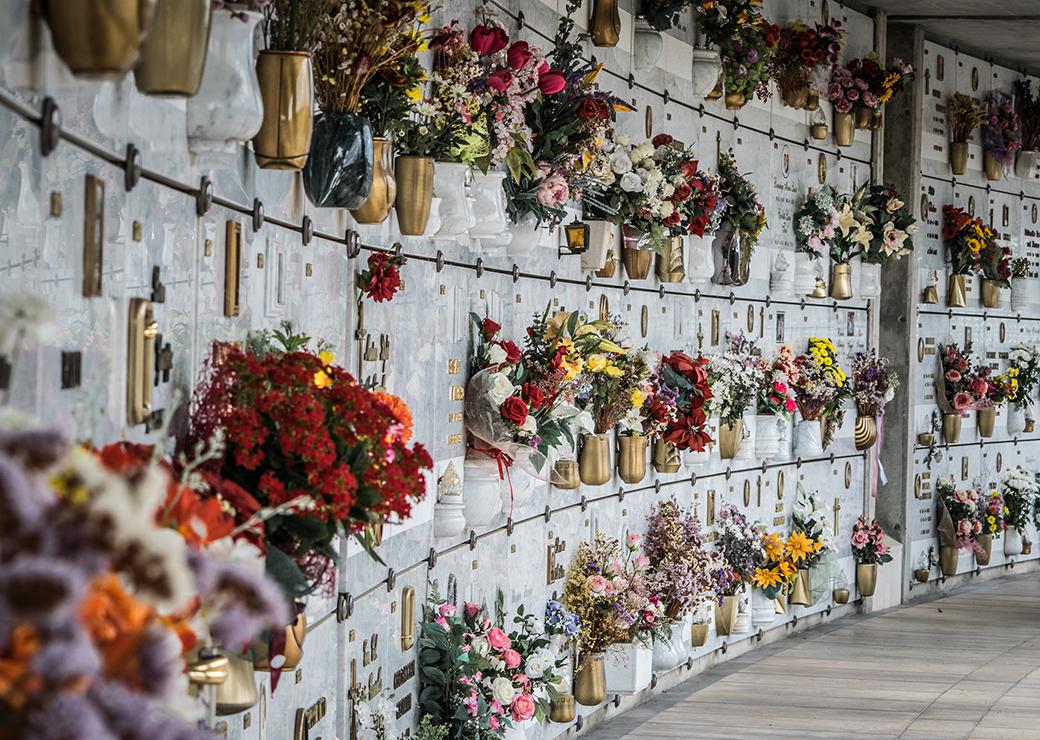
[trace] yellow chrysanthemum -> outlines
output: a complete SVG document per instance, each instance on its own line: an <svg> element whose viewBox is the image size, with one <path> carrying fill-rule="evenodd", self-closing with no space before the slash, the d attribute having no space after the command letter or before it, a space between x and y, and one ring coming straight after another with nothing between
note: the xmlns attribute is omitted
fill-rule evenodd
<svg viewBox="0 0 1040 740"><path fill-rule="evenodd" d="M632 389L630 396L630 401L634 409L641 409L645 401L645 397L640 389Z"/></svg>
<svg viewBox="0 0 1040 740"><path fill-rule="evenodd" d="M778 567L782 576L783 576L785 580L789 581L796 572L797 569L794 564L790 560L784 559L779 562Z"/></svg>
<svg viewBox="0 0 1040 740"><path fill-rule="evenodd" d="M802 533L795 531L788 539L786 546L786 551L788 555L793 561L798 562L804 559L813 552L813 545L811 540Z"/></svg>
<svg viewBox="0 0 1040 740"><path fill-rule="evenodd" d="M324 369L315 373L314 378L314 385L319 388L324 388L331 384L331 378ZM333 364L334 360L333 352L327 351L319 353L318 358L326 368Z"/></svg>

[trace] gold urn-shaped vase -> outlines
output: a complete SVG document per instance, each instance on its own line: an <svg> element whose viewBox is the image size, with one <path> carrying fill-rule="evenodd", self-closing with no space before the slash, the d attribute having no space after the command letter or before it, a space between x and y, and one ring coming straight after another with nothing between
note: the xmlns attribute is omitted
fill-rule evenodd
<svg viewBox="0 0 1040 740"><path fill-rule="evenodd" d="M637 484L645 478L647 458L646 456L647 440L644 434L622 434L618 436L618 447L617 464L619 476L624 483Z"/></svg>
<svg viewBox="0 0 1040 740"><path fill-rule="evenodd" d="M998 308L1000 301L1001 286L997 283L984 277L981 282L981 287L980 298L982 306L986 308Z"/></svg>
<svg viewBox="0 0 1040 740"><path fill-rule="evenodd" d="M731 635L738 615L739 607L739 597L735 595L723 597L721 605L716 605L715 612L715 616L716 634L720 636Z"/></svg>
<svg viewBox="0 0 1040 740"><path fill-rule="evenodd" d="M856 577L857 587L862 597L869 597L874 595L876 588L877 576L878 568L877 564L857 564L856 569Z"/></svg>
<svg viewBox="0 0 1040 740"><path fill-rule="evenodd" d="M782 98L784 105L791 108L800 109L805 108L809 98L809 88L806 86L792 88L782 91Z"/></svg>
<svg viewBox="0 0 1040 740"><path fill-rule="evenodd" d="M747 98L745 93L741 92L731 92L725 94L725 106L727 110L738 110L743 108L747 103Z"/></svg>
<svg viewBox="0 0 1040 740"><path fill-rule="evenodd" d="M848 588L840 588L832 590L832 598L835 604L842 605L847 604L849 600L850 594Z"/></svg>
<svg viewBox="0 0 1040 740"><path fill-rule="evenodd" d="M946 304L949 307L964 307L966 304L966 276L962 274L953 274L949 276L947 291Z"/></svg>
<svg viewBox="0 0 1040 740"><path fill-rule="evenodd" d="M618 0L593 0L589 22L589 32L593 45L599 47L615 47L619 42L622 28Z"/></svg>
<svg viewBox="0 0 1040 740"><path fill-rule="evenodd" d="M610 449L611 440L609 434L591 434L583 437L579 460L579 470L581 482L587 485L602 485L610 481L612 475Z"/></svg>
<svg viewBox="0 0 1040 740"><path fill-rule="evenodd" d="M833 115L833 133L835 144L840 147L849 147L853 145L855 128L852 113L847 113L835 112Z"/></svg>
<svg viewBox="0 0 1040 740"><path fill-rule="evenodd" d="M940 568L943 576L950 577L957 575L958 569L959 552L957 548L953 546L940 546Z"/></svg>
<svg viewBox="0 0 1040 740"><path fill-rule="evenodd" d="M555 462L550 479L551 484L560 490L572 490L576 489L580 486L581 482L579 470L579 465L576 460L562 459Z"/></svg>
<svg viewBox="0 0 1040 740"><path fill-rule="evenodd" d="M605 279L613 278L617 267L617 255L613 249L608 249L606 255L604 263L604 267L595 272L596 276Z"/></svg>
<svg viewBox="0 0 1040 740"><path fill-rule="evenodd" d="M993 536L989 534L985 534L977 536L977 543L979 547L975 552L976 563L980 566L988 566L991 558L993 541Z"/></svg>
<svg viewBox="0 0 1040 740"><path fill-rule="evenodd" d="M227 678L217 686L216 695L216 715L221 716L236 714L246 711L260 701L254 676L254 670L252 662L245 658L238 656L228 656Z"/></svg>
<svg viewBox="0 0 1040 740"><path fill-rule="evenodd" d="M988 153L984 153L983 160L986 179L990 181L998 181L1002 179L1004 172L1002 163L995 157Z"/></svg>
<svg viewBox="0 0 1040 740"><path fill-rule="evenodd" d="M193 96L198 91L206 59L212 13L212 0L159 0L156 6L154 20L150 31L142 46L139 60L134 71L135 85L142 94L160 96Z"/></svg>
<svg viewBox="0 0 1040 740"><path fill-rule="evenodd" d="M791 603L810 607L813 603L810 581L810 571L807 569L798 569L798 573L792 587L790 599Z"/></svg>
<svg viewBox="0 0 1040 740"><path fill-rule="evenodd" d="M735 457L740 450L743 434L743 419L737 419L736 421L725 423L720 423L719 428L719 443L720 457L723 459L731 459Z"/></svg>
<svg viewBox="0 0 1040 740"><path fill-rule="evenodd" d="M855 446L857 450L864 450L869 449L874 446L877 440L878 431L876 418L872 415L859 414L856 419L854 432Z"/></svg>
<svg viewBox="0 0 1040 740"><path fill-rule="evenodd" d="M653 445L653 450L652 463L656 472L671 474L678 472L681 466L680 455L674 444L664 439L656 439Z"/></svg>
<svg viewBox="0 0 1040 740"><path fill-rule="evenodd" d="M647 278L654 261L655 252L650 249L644 249L640 248L645 234L634 227L625 224L623 228L622 257L626 273L630 279L641 280Z"/></svg>
<svg viewBox="0 0 1040 740"><path fill-rule="evenodd" d="M656 265L655 274L661 283L677 283L685 280L685 273L683 241L681 237L671 237L664 254L657 254L656 259Z"/></svg>
<svg viewBox="0 0 1040 740"><path fill-rule="evenodd" d="M977 409L977 428L979 437L986 438L992 437L994 432L996 412L995 406Z"/></svg>
<svg viewBox="0 0 1040 740"><path fill-rule="evenodd" d="M56 53L76 76L98 79L115 79L121 77L135 65L139 59L142 43L151 26L156 0L39 0L38 7L49 28Z"/></svg>
<svg viewBox="0 0 1040 740"><path fill-rule="evenodd" d="M710 626L708 622L703 622L699 623L695 623L691 625L691 643L692 647L697 648L703 647L706 643Z"/></svg>
<svg viewBox="0 0 1040 740"><path fill-rule="evenodd" d="M829 295L836 300L846 300L851 299L853 295L851 277L851 265L848 263L838 263L831 266L831 278Z"/></svg>
<svg viewBox="0 0 1040 740"><path fill-rule="evenodd" d="M432 157L406 155L397 157L395 165L396 193L395 206L400 233L409 236L421 236L426 229L432 204L433 190L434 161Z"/></svg>
<svg viewBox="0 0 1040 740"><path fill-rule="evenodd" d="M560 693L551 703L549 718L551 722L564 724L572 722L576 716L576 703L574 695L566 693Z"/></svg>
<svg viewBox="0 0 1040 740"><path fill-rule="evenodd" d="M965 174L967 167L969 151L967 142L950 142L949 160L952 174L959 176Z"/></svg>
<svg viewBox="0 0 1040 740"><path fill-rule="evenodd" d="M313 107L314 100L312 62L308 52L266 50L259 53L256 68L263 104L263 122L253 141L254 156L259 168L290 171L300 171L306 164L310 151L314 124Z"/></svg>
<svg viewBox="0 0 1040 740"><path fill-rule="evenodd" d="M855 110L854 115L854 124L856 129L865 130L871 127L873 112L870 108L861 107Z"/></svg>
<svg viewBox="0 0 1040 740"><path fill-rule="evenodd" d="M396 198L397 188L393 170L392 144L387 137L373 137L373 175L372 184L368 197L361 207L351 210L351 215L360 224L380 224L387 218Z"/></svg>
<svg viewBox="0 0 1040 740"><path fill-rule="evenodd" d="M943 413L942 418L942 431L945 442L949 444L954 444L958 442L960 437L962 421L962 416L958 413Z"/></svg>
<svg viewBox="0 0 1040 740"><path fill-rule="evenodd" d="M579 704L592 707L602 704L606 699L606 685L604 661L603 654L583 657L574 675L573 688L574 699Z"/></svg>
<svg viewBox="0 0 1040 740"><path fill-rule="evenodd" d="M253 647L254 658L253 667L256 671L269 671L273 669L284 671L295 670L303 658L303 646L307 633L307 623L305 613L300 611L293 623L284 628L285 645L283 654L272 657L268 654L269 645L261 642L256 643Z"/></svg>

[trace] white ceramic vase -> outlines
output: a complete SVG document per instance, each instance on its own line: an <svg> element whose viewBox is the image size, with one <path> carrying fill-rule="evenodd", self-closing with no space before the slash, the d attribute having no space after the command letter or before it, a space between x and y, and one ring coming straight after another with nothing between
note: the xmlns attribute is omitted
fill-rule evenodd
<svg viewBox="0 0 1040 740"><path fill-rule="evenodd" d="M431 238L437 233L441 226L440 211L440 206L441 198L434 196L431 200L431 207L426 229L423 234L423 238Z"/></svg>
<svg viewBox="0 0 1040 740"><path fill-rule="evenodd" d="M508 227L512 234L512 238L506 248L506 254L511 257L524 257L530 255L539 244L542 238L543 230L533 214L528 213L522 217L519 223L512 224Z"/></svg>
<svg viewBox="0 0 1040 740"><path fill-rule="evenodd" d="M754 416L745 415L743 419L742 432L742 441L734 459L746 461L755 459L756 451L757 424Z"/></svg>
<svg viewBox="0 0 1040 740"><path fill-rule="evenodd" d="M712 446L708 445L702 451L696 451L686 450L682 451L682 458L684 466L699 466L708 464L711 460Z"/></svg>
<svg viewBox="0 0 1040 740"><path fill-rule="evenodd" d="M714 275L715 269L713 260L712 247L715 238L711 235L700 237L691 234L686 240L687 265L686 274L687 281L693 283L708 283Z"/></svg>
<svg viewBox="0 0 1040 740"><path fill-rule="evenodd" d="M797 422L794 428L794 455L803 459L819 457L823 454L822 443L822 428L820 420L806 420L802 419Z"/></svg>
<svg viewBox="0 0 1040 740"><path fill-rule="evenodd" d="M1004 542L1004 552L1005 556L1010 557L1016 555L1021 554L1023 547L1023 538L1021 532L1013 527L1006 529L1003 536Z"/></svg>
<svg viewBox="0 0 1040 740"><path fill-rule="evenodd" d="M652 670L657 673L668 671L676 667L683 658L676 651L673 637L659 639L655 637L653 642L652 655ZM671 631L673 636L681 632L681 624L677 622L671 624Z"/></svg>
<svg viewBox="0 0 1040 740"><path fill-rule="evenodd" d="M695 96L703 97L714 89L718 81L721 68L721 59L718 50L694 47L692 51L692 76L691 85Z"/></svg>
<svg viewBox="0 0 1040 740"><path fill-rule="evenodd" d="M434 193L441 201L439 212L441 224L435 235L436 239L454 239L466 233L474 222L466 187L466 181L469 176L469 168L464 164L453 162L437 162L434 169Z"/></svg>
<svg viewBox="0 0 1040 740"><path fill-rule="evenodd" d="M607 254L610 250L614 250L615 254L619 253L618 244L618 236L619 230L616 224L603 220L589 220L585 221L589 228L589 238L588 249L580 255L581 269L586 272L593 272L603 269L606 263Z"/></svg>
<svg viewBox="0 0 1040 740"><path fill-rule="evenodd" d="M450 473L455 482L440 494L440 498L434 506L434 517L433 526L435 538L449 538L459 536L465 529L466 525L464 495L464 488L462 482L454 472L454 468L449 464Z"/></svg>
<svg viewBox="0 0 1040 740"><path fill-rule="evenodd" d="M752 622L756 626L772 624L776 620L775 600L768 597L761 589L752 588Z"/></svg>
<svg viewBox="0 0 1040 740"><path fill-rule="evenodd" d="M778 248L770 250L772 256L769 289L774 298L793 297L794 291L795 272L788 253L784 250Z"/></svg>
<svg viewBox="0 0 1040 740"><path fill-rule="evenodd" d="M881 291L881 265L877 264L863 262L856 271L859 276L859 296L865 298L876 298L880 297Z"/></svg>
<svg viewBox="0 0 1040 740"><path fill-rule="evenodd" d="M637 17L634 24L633 35L633 63L636 70L644 72L652 69L660 61L664 46L663 35L658 31L654 30L644 18Z"/></svg>
<svg viewBox="0 0 1040 740"><path fill-rule="evenodd" d="M806 295L812 292L816 285L816 267L815 262L808 253L802 252L795 252L795 258L794 281L794 293L797 298Z"/></svg>
<svg viewBox="0 0 1040 740"><path fill-rule="evenodd" d="M1013 312L1020 313L1028 313L1030 301L1030 285L1033 281L1026 278L1014 278L1012 282L1010 293L1010 307Z"/></svg>
<svg viewBox="0 0 1040 740"><path fill-rule="evenodd" d="M480 527L489 525L502 510L502 489L506 488L506 495L508 499L508 486L501 476L498 461L479 453L470 452L465 459L463 481L464 514L467 527Z"/></svg>
<svg viewBox="0 0 1040 740"><path fill-rule="evenodd" d="M1035 151L1020 150L1017 154L1014 169L1015 175L1022 179L1028 179L1032 178L1037 169L1038 157L1039 152Z"/></svg>
<svg viewBox="0 0 1040 740"><path fill-rule="evenodd" d="M770 414L760 414L756 416L754 442L755 455L760 459L769 460L779 455L779 442L778 419L776 415Z"/></svg>
<svg viewBox="0 0 1040 740"><path fill-rule="evenodd" d="M506 172L490 172L486 174L477 172L473 174L471 189L474 199L473 217L474 223L469 229L470 237L481 239L498 236L509 226L503 184Z"/></svg>
<svg viewBox="0 0 1040 740"><path fill-rule="evenodd" d="M504 516L515 516L518 509L529 501L535 489L536 479L517 466L513 466L507 471L505 485L501 487L501 510Z"/></svg>
<svg viewBox="0 0 1040 740"><path fill-rule="evenodd" d="M652 650L636 641L610 647L604 655L605 683L608 694L630 694L640 691L648 686L652 678L653 664Z"/></svg>
<svg viewBox="0 0 1040 740"><path fill-rule="evenodd" d="M226 9L213 11L207 57L198 94L186 100L188 141L191 152L226 157L233 155L237 144L251 140L261 128L264 112L260 89L255 69L254 46L253 40L255 27L263 17L259 12L236 12L234 16Z"/></svg>
<svg viewBox="0 0 1040 740"><path fill-rule="evenodd" d="M1007 433L1012 436L1020 434L1025 431L1026 419L1025 409L1013 403L1007 405L1005 412L1007 420Z"/></svg>

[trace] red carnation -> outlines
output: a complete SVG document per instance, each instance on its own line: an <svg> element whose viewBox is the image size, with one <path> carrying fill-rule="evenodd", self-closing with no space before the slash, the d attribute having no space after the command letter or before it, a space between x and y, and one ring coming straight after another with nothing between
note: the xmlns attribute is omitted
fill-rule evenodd
<svg viewBox="0 0 1040 740"><path fill-rule="evenodd" d="M515 396L511 396L504 401L500 408L500 412L503 418L519 427L524 424L528 416L528 406L523 400Z"/></svg>
<svg viewBox="0 0 1040 740"><path fill-rule="evenodd" d="M392 299L401 285L400 275L397 264L397 259L383 252L375 252L368 258L368 269L362 275L363 291L376 302L384 302Z"/></svg>
<svg viewBox="0 0 1040 740"><path fill-rule="evenodd" d="M698 166L698 160L683 159L680 163L681 172L687 180L693 177L697 174Z"/></svg>

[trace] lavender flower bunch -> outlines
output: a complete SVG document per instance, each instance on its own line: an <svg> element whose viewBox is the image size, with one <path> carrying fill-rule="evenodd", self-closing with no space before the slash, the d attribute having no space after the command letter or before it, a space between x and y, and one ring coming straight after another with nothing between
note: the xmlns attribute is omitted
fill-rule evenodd
<svg viewBox="0 0 1040 740"><path fill-rule="evenodd" d="M647 580L650 591L665 607L666 618L677 620L711 598L714 592L709 570L711 563L709 555L705 550L699 522L692 508L682 510L675 499L671 498L658 504L648 517L648 528L643 540L643 549L650 562Z"/></svg>
<svg viewBox="0 0 1040 740"><path fill-rule="evenodd" d="M762 545L762 531L758 524L750 522L732 503L722 506L719 514L716 535L717 547L728 565L743 580L750 578L751 574L766 561Z"/></svg>
<svg viewBox="0 0 1040 740"><path fill-rule="evenodd" d="M899 386L899 379L896 373L888 369L889 360L877 355L874 349L870 349L868 353L860 352L855 355L852 365L852 383L853 397L860 415L880 418L884 415L885 405L894 398L894 392Z"/></svg>

